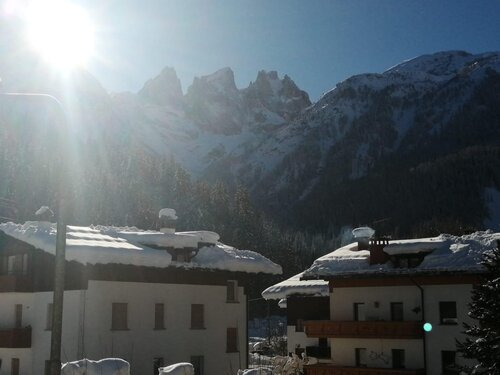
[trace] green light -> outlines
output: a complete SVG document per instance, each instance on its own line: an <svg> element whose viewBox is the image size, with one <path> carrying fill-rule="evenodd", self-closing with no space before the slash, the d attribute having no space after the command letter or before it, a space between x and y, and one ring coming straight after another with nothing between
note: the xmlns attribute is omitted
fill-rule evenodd
<svg viewBox="0 0 500 375"><path fill-rule="evenodd" d="M429 332L432 331L432 327L433 328L431 323L426 322L423 326L423 328L425 332Z"/></svg>

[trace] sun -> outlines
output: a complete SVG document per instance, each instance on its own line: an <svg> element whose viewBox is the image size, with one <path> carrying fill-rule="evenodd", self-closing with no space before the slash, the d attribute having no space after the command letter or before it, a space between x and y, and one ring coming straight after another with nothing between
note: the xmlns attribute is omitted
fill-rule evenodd
<svg viewBox="0 0 500 375"><path fill-rule="evenodd" d="M83 8L63 0L33 1L28 8L26 14L27 37L30 44L46 61L60 68L67 69L85 65L93 55L94 51L94 27L88 15Z"/></svg>

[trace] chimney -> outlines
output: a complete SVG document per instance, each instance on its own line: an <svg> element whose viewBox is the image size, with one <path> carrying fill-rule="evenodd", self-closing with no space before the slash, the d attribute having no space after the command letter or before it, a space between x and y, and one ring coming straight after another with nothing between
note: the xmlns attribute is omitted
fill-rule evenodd
<svg viewBox="0 0 500 375"><path fill-rule="evenodd" d="M174 209L168 208L164 208L159 211L160 226L160 232L164 233L173 234L175 233L176 223L176 222L178 218L176 215L176 211Z"/></svg>
<svg viewBox="0 0 500 375"><path fill-rule="evenodd" d="M386 238L378 238L370 241L369 247L370 253L370 265L377 264L382 264L386 263L389 259L389 255L383 251L384 247L389 244L389 240Z"/></svg>
<svg viewBox="0 0 500 375"><path fill-rule="evenodd" d="M353 237L357 240L358 244L358 250L368 250L369 248L369 242L370 238L372 238L376 231L369 227L358 227L360 228L356 228L352 231Z"/></svg>

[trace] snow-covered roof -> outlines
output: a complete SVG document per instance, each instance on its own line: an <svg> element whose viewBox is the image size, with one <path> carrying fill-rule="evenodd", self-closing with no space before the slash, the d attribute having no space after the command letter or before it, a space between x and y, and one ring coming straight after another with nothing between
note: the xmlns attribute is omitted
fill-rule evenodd
<svg viewBox="0 0 500 375"><path fill-rule="evenodd" d="M321 296L329 296L329 291L328 282L323 280L300 280L304 273L299 273L286 280L271 286L264 290L262 293L263 298L267 300L276 299L286 299L288 296L296 294L300 295Z"/></svg>
<svg viewBox="0 0 500 375"><path fill-rule="evenodd" d="M66 238L66 259L84 264L107 264L112 263L163 268L170 266L189 268L221 270L237 272L278 274L282 272L281 267L260 254L252 251L236 249L218 242L219 235L213 232L203 231L168 233L140 230L134 227L93 226L89 227L68 226ZM31 221L24 224L18 224L10 222L0 224L0 230L10 236L51 254L55 254L56 238L57 229L55 224L44 222ZM190 263L173 262L170 253L157 247L184 248L194 248L198 247L198 241L205 244L192 259Z"/></svg>
<svg viewBox="0 0 500 375"><path fill-rule="evenodd" d="M357 251L357 242L345 246L317 259L304 273L304 278L324 278L350 276L358 274L370 275L383 274L409 274L445 272L483 272L484 268L480 263L484 253L493 250L496 246L496 241L500 239L500 233L495 233L491 231L485 231L462 236L456 236L445 234L433 238L406 240L390 241L389 245L384 247L384 251L391 255L402 254L411 254L421 252L428 252L420 265L414 268L394 268L389 261L384 264L378 264L370 265L369 260L370 252L366 250Z"/></svg>
<svg viewBox="0 0 500 375"><path fill-rule="evenodd" d="M352 235L353 233L354 238L370 238L375 234L375 230L369 227L359 227L352 230Z"/></svg>

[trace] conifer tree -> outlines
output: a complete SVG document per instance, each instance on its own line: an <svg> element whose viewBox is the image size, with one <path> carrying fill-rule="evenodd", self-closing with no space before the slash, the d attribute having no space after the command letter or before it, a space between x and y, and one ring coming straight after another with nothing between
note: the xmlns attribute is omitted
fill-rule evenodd
<svg viewBox="0 0 500 375"><path fill-rule="evenodd" d="M465 367L461 370L471 374L500 374L500 241L497 239L497 248L492 252L485 255L483 263L488 272L484 282L473 290L471 299L469 316L478 322L472 325L464 323L465 333L468 336L463 343L457 343L458 348L464 358L474 359L478 363L474 366Z"/></svg>

